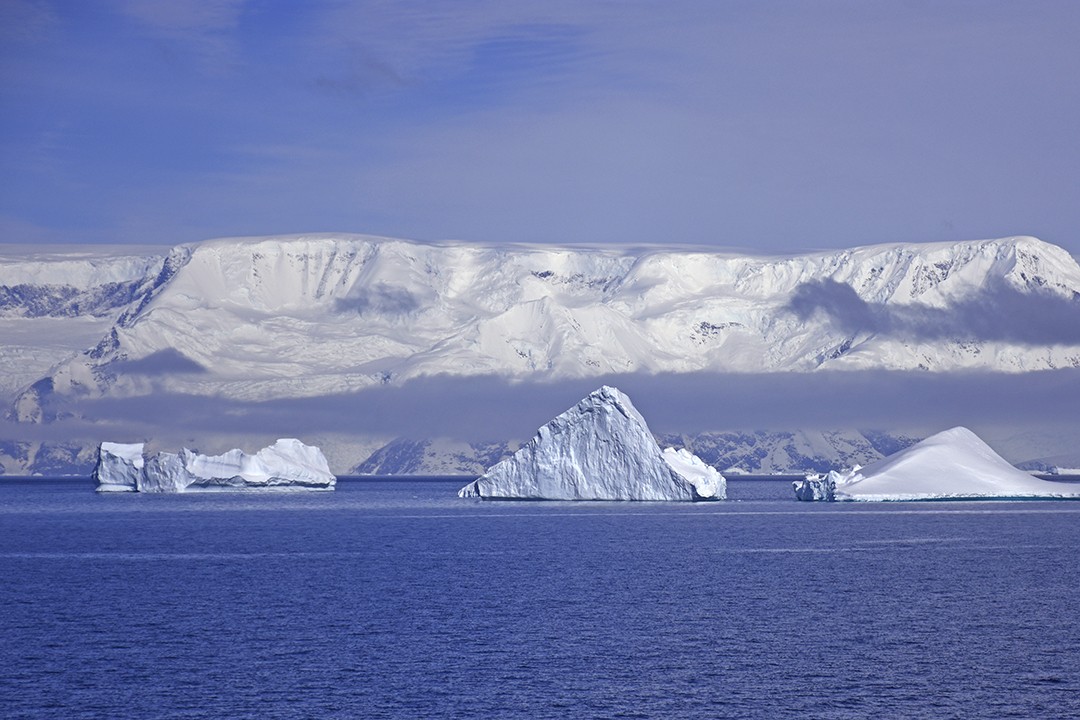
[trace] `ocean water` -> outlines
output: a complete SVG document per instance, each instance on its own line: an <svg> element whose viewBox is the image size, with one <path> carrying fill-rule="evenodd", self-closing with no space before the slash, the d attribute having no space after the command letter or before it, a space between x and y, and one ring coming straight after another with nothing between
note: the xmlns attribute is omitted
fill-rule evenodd
<svg viewBox="0 0 1080 720"><path fill-rule="evenodd" d="M21 718L1057 718L1080 716L1080 502L808 504L793 501L789 483L735 479L729 483L730 502L712 504L488 502L456 499L462 481L402 482L344 481L336 493L253 495L96 495L88 482L0 481L0 717Z"/></svg>

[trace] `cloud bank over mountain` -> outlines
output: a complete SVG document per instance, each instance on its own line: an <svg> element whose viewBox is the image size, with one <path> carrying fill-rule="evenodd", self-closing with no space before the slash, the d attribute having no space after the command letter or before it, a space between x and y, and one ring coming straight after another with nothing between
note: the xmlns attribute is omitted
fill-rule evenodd
<svg viewBox="0 0 1080 720"><path fill-rule="evenodd" d="M0 323L16 342L0 347L10 420L0 428L5 439L208 437L252 433L268 436L349 435L362 445L401 436L502 442L521 439L601 383L615 385L631 395L659 432L816 428L904 429L925 433L961 423L980 431L1075 427L1080 357L1076 313L1080 266L1060 248L1029 237L955 243L881 245L793 256L740 255L706 248L429 244L366 236L320 235L216 240L149 253L86 248L73 252L8 252L0 273Z"/></svg>
<svg viewBox="0 0 1080 720"><path fill-rule="evenodd" d="M512 382L498 376L417 378L399 387L381 386L352 393L255 401L175 394L76 401L65 408L81 416L129 424L133 428L180 428L186 431L324 432L342 430L364 434L418 437L447 437L465 440L523 439L579 396L603 384L615 385L629 394L658 433L740 429L845 428L931 429L965 423L982 427L1080 425L1074 408L1080 407L1080 369L1030 373L944 373L869 371L814 373L610 375L597 378L543 382Z"/></svg>
<svg viewBox="0 0 1080 720"><path fill-rule="evenodd" d="M919 341L950 340L973 341L997 341L1029 345L1080 344L1080 293L1069 297L1034 288L1022 290L995 278L986 285L942 308L916 304L889 306L867 302L849 285L825 278L807 282L796 288L788 307L800 321L807 321L817 313L823 313L840 331L851 334L873 334Z"/></svg>

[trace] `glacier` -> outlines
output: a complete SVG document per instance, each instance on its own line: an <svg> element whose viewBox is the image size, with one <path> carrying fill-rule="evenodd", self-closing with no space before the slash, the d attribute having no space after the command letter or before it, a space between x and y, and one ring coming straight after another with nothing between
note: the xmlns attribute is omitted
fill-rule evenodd
<svg viewBox="0 0 1080 720"><path fill-rule="evenodd" d="M726 481L718 472L684 449L661 451L643 418L625 394L613 387L603 386L540 428L535 437L507 459L496 464L483 475L460 490L458 496L492 499L670 501L721 500L726 498Z"/></svg>
<svg viewBox="0 0 1080 720"><path fill-rule="evenodd" d="M1080 499L1080 485L1040 479L1016 468L1003 459L972 431L964 427L955 427L931 436L905 449L864 467L857 466L845 472L832 471L827 474L814 474L793 483L796 499L806 501L910 501L923 500L1016 498L1033 499Z"/></svg>
<svg viewBox="0 0 1080 720"><path fill-rule="evenodd" d="M291 438L284 438L250 456L237 448L216 456L201 455L184 447L179 453L163 452L147 455L142 443L127 444L104 442L100 444L98 461L93 473L98 492L160 492L165 493L232 490L241 491L282 490L334 490L336 481L321 450Z"/></svg>

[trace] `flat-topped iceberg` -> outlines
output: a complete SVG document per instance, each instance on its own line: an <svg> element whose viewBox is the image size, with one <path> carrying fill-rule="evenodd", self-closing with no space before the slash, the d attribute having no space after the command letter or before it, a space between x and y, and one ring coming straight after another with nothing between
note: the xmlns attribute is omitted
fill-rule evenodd
<svg viewBox="0 0 1080 720"><path fill-rule="evenodd" d="M336 481L321 450L295 439L281 439L251 456L237 449L215 456L202 455L185 448L178 453L162 452L146 456L143 444L102 443L99 449L99 458L93 474L99 492L127 491L159 492L291 490L334 490Z"/></svg>
<svg viewBox="0 0 1080 720"><path fill-rule="evenodd" d="M810 501L892 501L997 498L1055 499L1062 498L1080 498L1080 485L1043 480L1015 468L997 454L973 432L963 427L955 427L932 436L912 446L864 467L856 467L846 472L831 472L826 475L812 475L793 483L796 499Z"/></svg>
<svg viewBox="0 0 1080 720"><path fill-rule="evenodd" d="M725 499L726 483L720 473L686 450L661 450L642 417L625 394L612 387L605 386L593 392L573 407L540 428L536 436L509 458L493 466L481 477L461 489L458 496L495 499L685 501Z"/></svg>

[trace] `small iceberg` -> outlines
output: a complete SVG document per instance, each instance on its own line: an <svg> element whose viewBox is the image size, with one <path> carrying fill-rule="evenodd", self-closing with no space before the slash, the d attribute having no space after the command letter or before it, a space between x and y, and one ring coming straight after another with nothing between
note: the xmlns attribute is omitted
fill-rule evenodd
<svg viewBox="0 0 1080 720"><path fill-rule="evenodd" d="M726 481L720 473L687 450L661 450L645 421L626 395L615 388L605 386L593 392L573 407L540 428L536 436L509 458L493 466L481 477L459 490L459 496L494 499L559 500L679 501L721 500L726 498Z"/></svg>
<svg viewBox="0 0 1080 720"><path fill-rule="evenodd" d="M337 478L330 472L327 460L319 448L307 445L296 439L281 439L251 456L237 449L215 456L202 455L185 448L178 453L162 452L146 456L143 444L100 443L98 461L93 473L98 492L154 492L171 493L201 491L241 491L334 490Z"/></svg>
<svg viewBox="0 0 1080 720"><path fill-rule="evenodd" d="M826 475L809 475L804 479L793 483L796 499L806 501L901 501L957 499L1051 499L1080 498L1080 485L1043 480L1017 469L998 455L973 432L963 427L956 427L929 437L918 443L864 467L857 466L848 472L831 472Z"/></svg>

